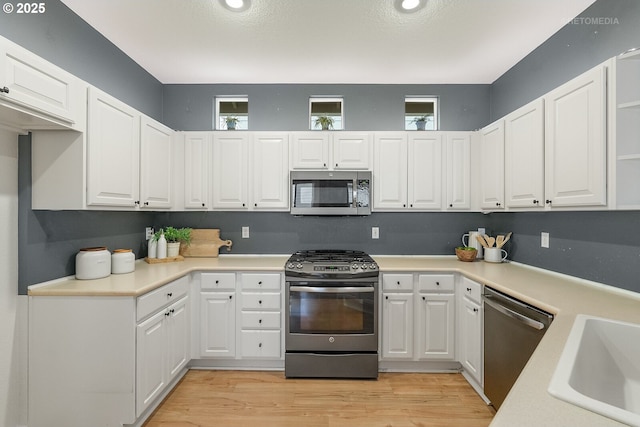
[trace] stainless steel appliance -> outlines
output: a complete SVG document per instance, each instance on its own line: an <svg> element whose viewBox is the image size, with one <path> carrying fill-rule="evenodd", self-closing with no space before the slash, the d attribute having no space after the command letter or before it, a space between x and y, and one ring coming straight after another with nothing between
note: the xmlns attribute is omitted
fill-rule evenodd
<svg viewBox="0 0 640 427"><path fill-rule="evenodd" d="M286 377L331 377L354 378L378 378L378 267L374 260L364 252L339 250L310 250L297 252L290 257L285 266L286 295L285 300L285 373Z"/></svg>
<svg viewBox="0 0 640 427"><path fill-rule="evenodd" d="M371 189L372 175L370 171L294 171L290 173L291 189L291 214L298 215L369 215L371 211L371 200L372 196Z"/></svg>
<svg viewBox="0 0 640 427"><path fill-rule="evenodd" d="M542 338L553 319L553 315L491 288L486 287L483 295L484 303L484 392L496 409L500 407L514 383Z"/></svg>

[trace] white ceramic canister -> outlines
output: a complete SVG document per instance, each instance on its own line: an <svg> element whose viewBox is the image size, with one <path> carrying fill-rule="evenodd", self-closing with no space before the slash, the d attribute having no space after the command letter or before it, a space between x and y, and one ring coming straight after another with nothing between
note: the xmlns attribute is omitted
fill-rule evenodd
<svg viewBox="0 0 640 427"><path fill-rule="evenodd" d="M76 279L83 280L89 280L103 278L109 276L111 273L111 254L106 247L91 247L89 248L83 248L76 254Z"/></svg>
<svg viewBox="0 0 640 427"><path fill-rule="evenodd" d="M112 252L111 258L111 274L121 274L130 273L135 270L135 255L131 249L117 249Z"/></svg>

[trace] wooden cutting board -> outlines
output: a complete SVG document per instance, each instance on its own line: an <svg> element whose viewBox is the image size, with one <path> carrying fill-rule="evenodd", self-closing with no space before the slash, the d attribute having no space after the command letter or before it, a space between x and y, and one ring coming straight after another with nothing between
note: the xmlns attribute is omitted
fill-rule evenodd
<svg viewBox="0 0 640 427"><path fill-rule="evenodd" d="M191 238L191 242L189 246L181 245L180 254L185 257L218 257L220 247L226 246L229 251L232 245L232 240L220 240L220 229L192 229Z"/></svg>

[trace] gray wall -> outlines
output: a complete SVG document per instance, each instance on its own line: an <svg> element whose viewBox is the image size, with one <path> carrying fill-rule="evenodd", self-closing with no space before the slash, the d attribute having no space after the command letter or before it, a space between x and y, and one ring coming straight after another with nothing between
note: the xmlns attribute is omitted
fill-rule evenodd
<svg viewBox="0 0 640 427"><path fill-rule="evenodd" d="M309 130L309 97L316 95L339 95L344 97L345 130L361 131L404 130L404 98L408 95L438 96L440 105L440 129L445 130L475 130L489 122L488 106L490 85L281 85L164 85L164 120L167 125L178 130L212 130L213 116L213 101L216 96L227 95L248 95L250 116L249 125L250 130L271 131L296 131Z"/></svg>

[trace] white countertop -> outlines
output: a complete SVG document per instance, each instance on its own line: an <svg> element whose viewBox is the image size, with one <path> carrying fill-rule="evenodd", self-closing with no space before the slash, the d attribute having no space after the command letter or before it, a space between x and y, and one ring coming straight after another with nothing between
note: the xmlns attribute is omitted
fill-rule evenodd
<svg viewBox="0 0 640 427"><path fill-rule="evenodd" d="M553 397L546 391L576 315L580 313L640 323L640 294L621 290L515 263L494 264L478 261L470 263L458 261L454 256L373 256L382 272L457 272L553 313L556 317L492 422L491 427L590 426L619 426L624 425ZM217 258L189 258L181 262L154 264L137 261L135 273L112 275L103 279L83 281L65 278L29 287L29 296L138 296L193 271L282 271L288 255L262 256L222 255Z"/></svg>

